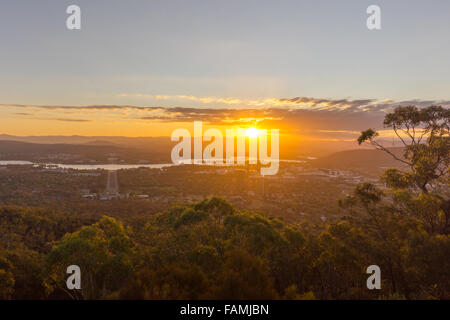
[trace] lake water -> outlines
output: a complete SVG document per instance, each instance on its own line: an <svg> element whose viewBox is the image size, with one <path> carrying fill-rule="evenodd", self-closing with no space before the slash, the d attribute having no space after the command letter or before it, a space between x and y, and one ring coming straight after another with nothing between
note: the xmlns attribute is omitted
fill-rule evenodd
<svg viewBox="0 0 450 320"><path fill-rule="evenodd" d="M43 163L34 163L29 161L13 160L0 160L0 166L11 165L24 165L45 166L49 167L66 169L85 170L99 170L97 169L106 170L112 170L129 169L144 168L159 169L173 166L178 165L172 163L156 164L91 164L65 164ZM301 163L307 162L300 160L280 160L280 162Z"/></svg>
<svg viewBox="0 0 450 320"><path fill-rule="evenodd" d="M65 164L56 164L57 167L65 169L88 170L95 170L99 169L108 170L133 169L139 168L143 168L160 169L166 167L174 166L175 164L170 163L168 164L113 164L91 165L87 165Z"/></svg>
<svg viewBox="0 0 450 320"><path fill-rule="evenodd" d="M0 165L33 165L34 163L27 161L12 160L8 160L6 161L0 160Z"/></svg>
<svg viewBox="0 0 450 320"><path fill-rule="evenodd" d="M161 169L161 168L173 166L174 164L170 163L164 164L100 164L96 165L82 164L68 164L40 163L34 163L29 161L7 160L0 160L0 165L36 165L34 166L43 165L48 167L52 167L65 169L88 170L96 170L98 169L109 170L132 169L145 167L146 168Z"/></svg>

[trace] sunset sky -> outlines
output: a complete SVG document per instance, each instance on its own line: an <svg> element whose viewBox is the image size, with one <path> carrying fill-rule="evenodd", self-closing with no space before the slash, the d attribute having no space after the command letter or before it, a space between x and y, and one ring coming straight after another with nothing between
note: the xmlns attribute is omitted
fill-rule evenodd
<svg viewBox="0 0 450 320"><path fill-rule="evenodd" d="M191 127L194 120L201 120L212 126L254 126L279 129L283 132L321 139L351 139L361 130L371 127L379 127L385 112L400 104L424 106L432 104L450 106L450 18L450 2L446 0L416 1L364 1L274 1L258 0L196 1L110 1L95 0L61 1L17 1L0 2L0 133L19 135L79 135L168 136L175 127ZM72 4L80 5L82 12L82 31L66 30L66 7ZM366 9L371 3L381 6L382 31L369 31L366 27Z"/></svg>

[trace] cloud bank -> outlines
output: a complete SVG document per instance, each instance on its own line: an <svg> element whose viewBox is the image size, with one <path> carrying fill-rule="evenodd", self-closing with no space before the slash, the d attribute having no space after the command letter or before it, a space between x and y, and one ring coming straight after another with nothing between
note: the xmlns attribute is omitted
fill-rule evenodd
<svg viewBox="0 0 450 320"><path fill-rule="evenodd" d="M256 99L246 99L211 97L177 96L151 95L155 100L165 100L175 98L199 102L201 106L197 107L167 106L104 105L70 106L25 105L15 104L0 104L1 109L13 109L17 115L32 115L28 112L17 112L24 109L38 113L51 113L55 121L80 122L94 122L109 119L128 121L151 121L176 123L191 122L199 120L211 125L232 126L245 126L256 125L269 128L278 128L296 134L302 134L314 132L318 134L348 135L370 127L380 129L382 121L386 113L392 110L397 106L414 105L420 107L435 105L450 107L450 101L416 100L395 101L387 99L383 100L367 99L328 99L307 97ZM64 113L77 113L83 115L83 119L60 116Z"/></svg>

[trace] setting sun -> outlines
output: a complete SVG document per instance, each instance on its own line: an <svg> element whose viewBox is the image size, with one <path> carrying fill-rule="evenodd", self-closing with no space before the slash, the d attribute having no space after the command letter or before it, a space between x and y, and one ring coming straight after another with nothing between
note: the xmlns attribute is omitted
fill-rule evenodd
<svg viewBox="0 0 450 320"><path fill-rule="evenodd" d="M247 129L246 128L245 135L246 136L250 138L257 138L259 134L259 130L253 127L251 127Z"/></svg>

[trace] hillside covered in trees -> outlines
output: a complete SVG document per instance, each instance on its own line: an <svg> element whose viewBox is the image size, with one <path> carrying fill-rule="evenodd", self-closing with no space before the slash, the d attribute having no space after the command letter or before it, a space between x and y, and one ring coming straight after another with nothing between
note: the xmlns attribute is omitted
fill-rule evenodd
<svg viewBox="0 0 450 320"><path fill-rule="evenodd" d="M94 223L81 226L83 222L65 218L61 215L36 209L2 208L0 273L1 279L0 295L4 299L65 299L69 298L100 299L118 298L127 299L292 299L449 298L450 242L444 219L438 217L442 212L436 211L438 225L431 225L417 217L397 216L387 206L375 221L368 216L359 218L349 217L319 233L306 225L289 226L275 218L267 218L250 213L237 211L226 202L216 197L190 206L173 208L165 212L151 216L140 228L129 228L115 218L105 217ZM82 290L73 292L65 290L66 268L73 263L82 268ZM382 290L376 292L367 290L365 268L371 264L378 264L383 272ZM363 186L354 193L363 204L375 195L369 186ZM433 201L427 197L413 200L418 204ZM431 213L425 205L422 213ZM371 199L371 206L378 206Z"/></svg>

